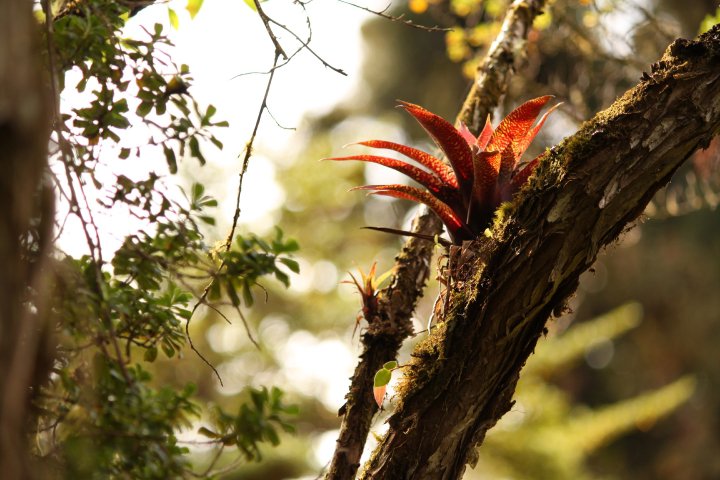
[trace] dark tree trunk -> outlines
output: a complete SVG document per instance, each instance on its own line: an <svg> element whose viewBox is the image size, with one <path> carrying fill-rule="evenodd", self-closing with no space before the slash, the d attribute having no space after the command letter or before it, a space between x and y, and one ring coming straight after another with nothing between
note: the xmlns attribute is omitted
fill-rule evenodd
<svg viewBox="0 0 720 480"><path fill-rule="evenodd" d="M38 24L32 12L33 3L26 0L3 0L0 4L0 168L0 300L0 471L4 479L23 479L32 477L28 460L27 421L32 388L36 380L36 358L41 352L45 329L42 320L45 308L34 296L45 289L47 274L42 267L53 219L52 193L41 185L47 162L47 150L51 116L40 54Z"/></svg>
<svg viewBox="0 0 720 480"><path fill-rule="evenodd" d="M579 276L592 265L599 251L617 238L629 224L641 214L655 192L668 182L674 171L699 147L706 147L712 137L720 131L720 26L695 41L676 40L641 83L546 155L533 180L493 229L493 238L482 238L463 246L445 321L428 339L417 347L400 391L395 414L389 419L390 429L363 471L362 479L459 479L489 430L510 408L520 371L538 341L552 312L561 308L577 287Z"/></svg>
<svg viewBox="0 0 720 480"><path fill-rule="evenodd" d="M335 451L326 475L326 480L343 480L355 477L374 414L378 410L372 392L374 375L386 361L395 360L402 344L412 332L411 317L430 272L430 264L434 249L433 243L411 237L406 242L401 253L397 256L394 267L395 271L391 284L378 294L378 309L365 316L369 326L362 338L363 352L351 380L350 390L346 397L347 401L338 414L343 417ZM509 84L510 79L521 62L524 43L535 18L541 13L546 0L515 0L507 11L501 30L484 60L479 64L473 84L456 121L465 123L476 135L481 130L486 118L497 107ZM414 221L412 229L414 233L431 237L442 232L442 223L435 214L423 205Z"/></svg>

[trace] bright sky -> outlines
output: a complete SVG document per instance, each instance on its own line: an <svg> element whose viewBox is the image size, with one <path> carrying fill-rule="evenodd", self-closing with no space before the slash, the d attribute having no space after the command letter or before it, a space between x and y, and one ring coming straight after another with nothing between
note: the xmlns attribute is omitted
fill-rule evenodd
<svg viewBox="0 0 720 480"><path fill-rule="evenodd" d="M244 145L249 140L267 80L267 75L258 74L237 76L251 72L266 72L272 66L273 46L258 15L243 1L218 0L206 1L195 18L191 19L185 8L187 0L174 0L144 9L128 23L125 33L130 37L145 37L141 27L150 27L155 23L165 24L165 31L177 47L170 52L174 62L188 64L194 79L191 92L201 105L213 104L217 109L216 120L229 120L231 127L217 130L216 135L226 146L221 152L209 145L204 149L210 168L201 169L193 159L180 164L180 177L168 177L170 186L176 179L188 185L195 177L212 188L210 193L221 200L221 209L218 213L219 225L229 224L234 210L234 200ZM325 67L307 51L301 52L285 67L277 71L268 103L273 117L284 127L297 128L306 113L327 111L340 100L351 95L357 84L361 58L360 25L370 14L335 0L314 0L305 5L312 24L312 47L324 60L349 74L343 76ZM268 228L274 223L270 213L284 201L283 191L274 183L275 168L270 158L291 161L289 148L294 136L303 132L281 128L265 113L255 144L255 151L242 193L245 199L260 198L264 201L244 201L241 222L252 223L256 231ZM286 1L269 0L262 5L269 15L305 39L307 35L306 17L298 6ZM145 149L141 158L111 164L130 178L143 176L149 170L167 174L162 152ZM111 252L118 247L124 235L138 226L131 221L117 222L118 211L110 215L97 212L96 218L101 230L109 232L103 240L104 249ZM70 254L81 255L87 251L78 223L71 218L58 245ZM62 96L64 111L85 103L88 97L68 90ZM142 144L148 135L141 127L129 129L123 140L129 145ZM300 45L288 34L276 28L278 37L290 55ZM173 9L179 16L179 27L176 31L170 26L168 9ZM79 72L68 72L67 85L74 85L79 77ZM387 6L374 0L366 4L373 9ZM223 172L221 181L208 175L217 177L217 171ZM114 152L108 151L111 160Z"/></svg>

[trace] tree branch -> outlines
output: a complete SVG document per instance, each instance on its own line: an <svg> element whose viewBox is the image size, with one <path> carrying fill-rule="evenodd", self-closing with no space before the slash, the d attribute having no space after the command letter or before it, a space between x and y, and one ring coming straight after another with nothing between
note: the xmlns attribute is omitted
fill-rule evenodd
<svg viewBox="0 0 720 480"><path fill-rule="evenodd" d="M378 410L372 392L374 375L385 362L395 359L403 342L412 332L411 317L430 273L434 244L411 236L406 242L395 263L395 274L389 286L379 293L378 309L368 321L368 329L362 337L363 352L352 378L346 404L340 410L343 419L335 451L325 479L347 479L355 477L374 413ZM485 119L499 103L512 73L516 70L518 57L504 53L506 49L512 52L521 51L535 16L540 15L545 0L516 0L509 9L504 21L502 30L479 69L465 105L472 105L472 114L480 120L471 123L461 114L457 120L466 122L476 133L482 127L480 121ZM423 205L414 220L412 231L422 235L433 236L442 233L442 224L436 215Z"/></svg>
<svg viewBox="0 0 720 480"><path fill-rule="evenodd" d="M361 478L386 479L416 478L429 479L460 479L466 464L475 462L475 448L481 444L487 431L510 409L520 370L544 331L547 319L576 290L579 276L591 266L601 248L615 240L643 210L655 192L667 183L675 171L699 147L705 147L720 128L720 25L696 41L676 40L638 85L545 156L530 184L495 224L494 238L481 238L464 245L456 284L444 323L414 351L395 414L389 419L390 429L368 464Z"/></svg>

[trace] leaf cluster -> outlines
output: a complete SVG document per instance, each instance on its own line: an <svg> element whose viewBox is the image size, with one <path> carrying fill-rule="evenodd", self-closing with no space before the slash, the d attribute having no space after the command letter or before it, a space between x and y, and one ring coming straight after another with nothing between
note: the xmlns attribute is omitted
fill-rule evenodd
<svg viewBox="0 0 720 480"><path fill-rule="evenodd" d="M260 389L249 388L250 401L242 404L237 414L229 414L218 407L213 408L211 412L212 428L200 427L199 433L209 438L220 441L224 445L237 447L247 461L258 461L262 460L261 444L267 442L276 447L280 442L279 429L287 433L295 433L295 428L289 421L288 417L297 415L299 411L297 405L289 405L284 403L282 390L274 387L269 390L264 386Z"/></svg>

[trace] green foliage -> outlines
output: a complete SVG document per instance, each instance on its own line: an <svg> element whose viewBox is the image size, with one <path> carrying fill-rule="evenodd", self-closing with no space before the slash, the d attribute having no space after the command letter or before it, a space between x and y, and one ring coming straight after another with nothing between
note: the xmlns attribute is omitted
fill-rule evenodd
<svg viewBox="0 0 720 480"><path fill-rule="evenodd" d="M267 275L272 275L286 287L289 286L290 278L280 265L295 273L299 273L299 265L296 260L289 258L286 254L297 251L299 247L298 243L293 239L284 239L283 231L276 226L274 238L269 242L255 235L237 236L235 243L237 250L216 252L225 268L214 278L210 292L210 299L218 299L223 292L227 294L235 307L241 306L242 301L248 307L253 305L254 299L252 290L258 283L258 279Z"/></svg>
<svg viewBox="0 0 720 480"><path fill-rule="evenodd" d="M218 407L213 408L211 412L212 428L200 427L199 433L209 438L221 441L223 445L236 445L246 461L258 461L262 460L261 443L267 442L276 447L280 442L278 428L287 433L295 433L295 427L288 422L288 416L296 416L299 410L296 405L286 405L283 401L283 392L275 387L269 390L264 387L260 389L249 389L250 401L241 405L239 412L235 415L228 414Z"/></svg>
<svg viewBox="0 0 720 480"><path fill-rule="evenodd" d="M213 210L218 204L197 182L179 199L170 191L163 175L152 171L140 177L117 173L109 180L98 172L119 160L132 162L151 151L163 152L170 173L176 173L179 161L190 157L205 165L208 143L221 150L223 146L213 132L229 124L216 119L214 106L201 107L191 95L192 80L187 65L173 65L166 50L172 46L159 23L139 38L122 38L121 30L132 13L124 4L109 0L91 0L74 3L54 20L49 52L60 88L87 92L87 103L60 113L52 139L60 146L51 160L54 185L70 213L80 221L88 253L76 259L58 251L51 302L57 343L51 379L35 396L37 427L34 454L60 478L127 478L160 479L194 476L190 445L178 440L178 432L193 427L205 413L197 401L199 393L191 382L169 385L157 382L159 353L175 362L186 362L186 329L197 305L230 302L250 306L261 278L272 275L286 288L299 264L289 255L299 249L296 241L285 237L279 228L269 240L253 235L235 235L220 250L207 241L205 229L216 225ZM251 392L250 402L241 405L235 415L214 410L217 451L234 444L244 460L258 460L261 443L279 444L277 429L293 431L287 417L298 410L283 403L283 391L265 388ZM141 226L128 234L114 253L105 249L94 215L102 214L118 215L119 220L131 215ZM139 124L151 133L144 144L128 146L123 135ZM64 86L65 73L75 69L81 76L76 85ZM193 17L203 1L191 0L186 8ZM211 299L200 292L210 284ZM97 201L88 201L90 190Z"/></svg>

